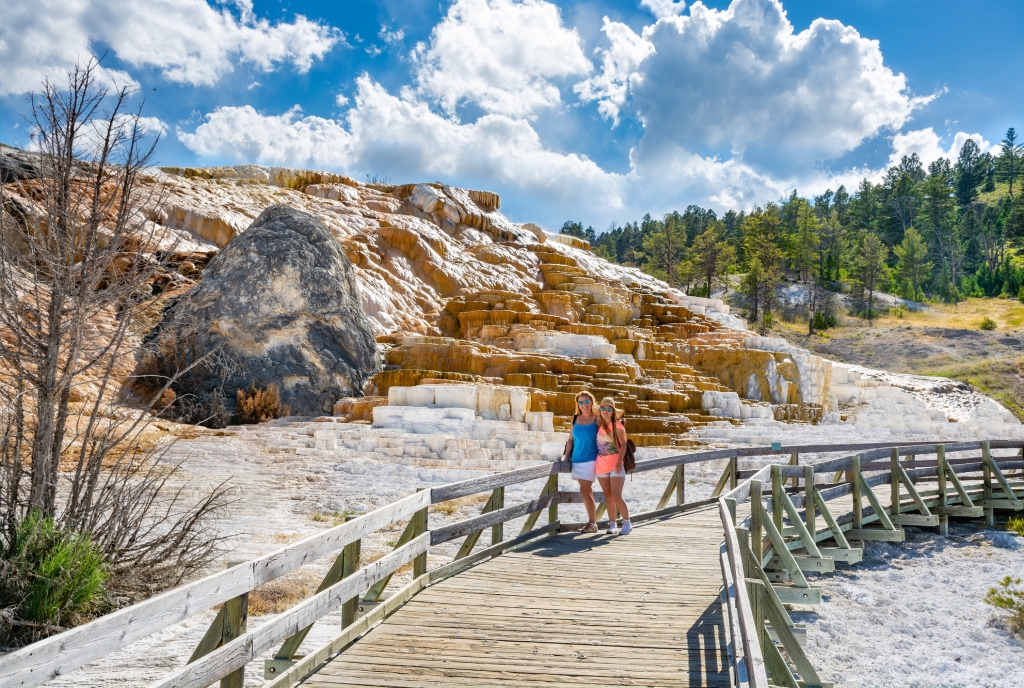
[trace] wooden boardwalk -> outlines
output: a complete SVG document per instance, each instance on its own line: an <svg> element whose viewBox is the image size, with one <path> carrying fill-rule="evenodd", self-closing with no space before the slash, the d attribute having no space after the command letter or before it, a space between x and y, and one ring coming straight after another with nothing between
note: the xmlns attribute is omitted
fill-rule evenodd
<svg viewBox="0 0 1024 688"><path fill-rule="evenodd" d="M722 583L720 560L721 522L716 505L637 525L629 536L561 534L543 539L427 588L304 683L307 688L350 686L412 687L445 685L488 686L619 685L638 686L729 686L729 670L720 594Z"/></svg>

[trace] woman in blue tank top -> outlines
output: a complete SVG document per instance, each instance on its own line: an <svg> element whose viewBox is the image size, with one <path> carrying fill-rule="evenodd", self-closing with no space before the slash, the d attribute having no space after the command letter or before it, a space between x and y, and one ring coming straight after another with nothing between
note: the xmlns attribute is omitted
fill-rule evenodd
<svg viewBox="0 0 1024 688"><path fill-rule="evenodd" d="M592 486L596 476L596 461L598 452L597 441L598 426L595 412L596 398L587 390L576 395L577 412L574 419L570 437L563 460L571 461L572 467L571 476L578 481L582 498L588 515L588 524L580 531L584 533L597 533L596 506L593 494Z"/></svg>

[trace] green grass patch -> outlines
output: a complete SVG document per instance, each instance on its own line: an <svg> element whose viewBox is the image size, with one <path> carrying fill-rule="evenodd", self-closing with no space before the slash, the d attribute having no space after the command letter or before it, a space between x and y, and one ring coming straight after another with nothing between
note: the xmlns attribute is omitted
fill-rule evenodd
<svg viewBox="0 0 1024 688"><path fill-rule="evenodd" d="M1007 520L1007 529L1012 532L1015 532L1018 536L1024 537L1024 517L1012 516Z"/></svg>
<svg viewBox="0 0 1024 688"><path fill-rule="evenodd" d="M0 608L14 609L13 624L6 634L16 641L34 639L60 628L80 623L106 606L105 588L109 573L103 553L88 537L57 525L52 519L32 514L16 525L13 534L5 539L0 554Z"/></svg>
<svg viewBox="0 0 1024 688"><path fill-rule="evenodd" d="M1000 359L960 364L924 371L918 374L942 376L969 384L981 393L991 397L1003 405L1020 420L1024 421L1024 360Z"/></svg>
<svg viewBox="0 0 1024 688"><path fill-rule="evenodd" d="M1012 577L1008 575L999 582L998 586L990 589L984 599L986 603L1003 610L1009 612L1008 625L1011 632L1024 637L1024 589L1022 579Z"/></svg>

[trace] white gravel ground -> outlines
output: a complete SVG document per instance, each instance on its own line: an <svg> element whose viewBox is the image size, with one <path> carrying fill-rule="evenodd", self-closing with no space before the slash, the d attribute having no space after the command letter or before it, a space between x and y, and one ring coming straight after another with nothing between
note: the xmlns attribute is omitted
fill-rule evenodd
<svg viewBox="0 0 1024 688"><path fill-rule="evenodd" d="M905 543L866 543L864 562L812 579L812 584L823 588L823 603L810 611L793 613L794 621L808 624L808 655L823 680L847 686L903 686L917 688L961 688L987 686L1018 688L1024 685L1024 641L1011 636L1000 621L1006 614L982 602L986 592L1006 575L1024 576L1024 539L1004 533L977 530L967 525L952 526L948 539L929 531L908 528Z"/></svg>

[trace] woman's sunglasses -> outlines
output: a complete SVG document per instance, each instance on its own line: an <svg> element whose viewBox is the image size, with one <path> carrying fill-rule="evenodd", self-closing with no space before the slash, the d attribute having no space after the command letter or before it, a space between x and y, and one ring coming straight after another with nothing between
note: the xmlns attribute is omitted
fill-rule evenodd
<svg viewBox="0 0 1024 688"><path fill-rule="evenodd" d="M591 401L588 399L583 399L581 400L577 400L578 405L590 405Z"/></svg>
<svg viewBox="0 0 1024 688"><path fill-rule="evenodd" d="M615 410L614 407L605 406L601 406L599 410L604 411L611 412Z"/></svg>

